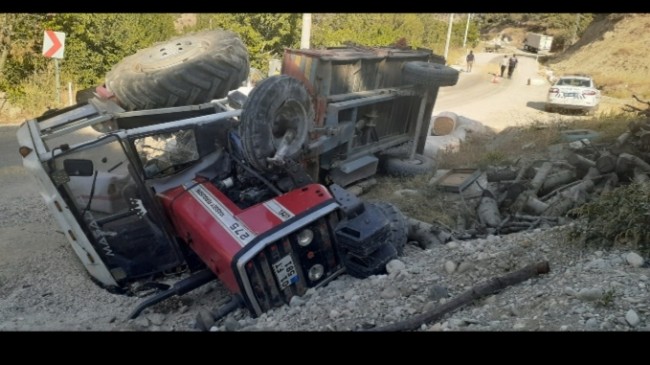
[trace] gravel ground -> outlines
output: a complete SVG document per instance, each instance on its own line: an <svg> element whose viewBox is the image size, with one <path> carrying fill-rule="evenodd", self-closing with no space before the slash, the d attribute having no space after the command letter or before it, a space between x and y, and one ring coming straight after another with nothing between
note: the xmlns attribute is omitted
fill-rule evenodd
<svg viewBox="0 0 650 365"><path fill-rule="evenodd" d="M649 295L647 290L649 270L641 265L644 260L631 250L619 249L604 252L568 244L566 237L569 227L556 228L469 241L451 242L425 251L414 245L408 245L404 256L388 264L388 274L375 276L363 280L344 275L323 288L311 291L288 306L281 307L267 313L256 319L249 319L246 311L235 312L213 327L213 331L239 330L248 331L353 331L384 326L433 309L483 281L523 267L529 264L547 260L550 265L550 272L505 289L498 293L478 300L433 323L422 324L420 330L426 331L650 331L647 320Z"/></svg>
<svg viewBox="0 0 650 365"><path fill-rule="evenodd" d="M254 319L243 308L234 312L212 326L211 331L352 331L384 326L430 310L486 279L544 260L550 263L550 272L476 301L419 329L426 331L644 331L650 329L648 321L648 278L650 271L642 258L629 248L602 251L567 243L567 226L550 229L468 241L451 242L425 250L411 244L407 245L404 256L388 265L390 273L361 280L344 274L324 287L309 291L307 295ZM95 285L85 272L45 208L39 195L33 194L35 187L3 181L5 188L0 211L0 261L0 331L194 331L197 314L202 310L216 308L229 296L222 285L216 281L182 297L175 297L148 309L136 320L125 320L129 313L143 299L109 293ZM23 171L9 168L12 182L17 178L29 180ZM2 167L0 176L6 176L7 167ZM28 190L19 195L16 190Z"/></svg>

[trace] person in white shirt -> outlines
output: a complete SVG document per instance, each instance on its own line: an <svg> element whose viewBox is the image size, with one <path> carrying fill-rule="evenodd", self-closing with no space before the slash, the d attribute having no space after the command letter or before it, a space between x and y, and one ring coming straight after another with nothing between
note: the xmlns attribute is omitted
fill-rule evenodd
<svg viewBox="0 0 650 365"><path fill-rule="evenodd" d="M500 77L503 77L506 70L509 64L509 60L507 56L508 55L504 55L500 65Z"/></svg>

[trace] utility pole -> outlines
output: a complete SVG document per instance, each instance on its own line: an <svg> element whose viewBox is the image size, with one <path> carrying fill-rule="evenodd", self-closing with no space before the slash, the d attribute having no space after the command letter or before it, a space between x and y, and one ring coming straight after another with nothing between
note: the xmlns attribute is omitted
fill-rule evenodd
<svg viewBox="0 0 650 365"><path fill-rule="evenodd" d="M310 37L312 18L310 13L304 13L303 16L301 39L301 49L309 49L310 47Z"/></svg>
<svg viewBox="0 0 650 365"><path fill-rule="evenodd" d="M464 37L463 44L463 48L467 47L466 46L466 42L468 34L468 31L470 23L471 13L468 13L467 18L467 22Z"/></svg>
<svg viewBox="0 0 650 365"><path fill-rule="evenodd" d="M58 58L54 58L55 72L55 79L56 95L57 105L58 107L60 103L61 105L60 86L60 73L59 62Z"/></svg>
<svg viewBox="0 0 650 365"><path fill-rule="evenodd" d="M448 31L446 41L444 55L445 61L447 62L448 53L452 29L453 15L455 14L451 13L449 19Z"/></svg>

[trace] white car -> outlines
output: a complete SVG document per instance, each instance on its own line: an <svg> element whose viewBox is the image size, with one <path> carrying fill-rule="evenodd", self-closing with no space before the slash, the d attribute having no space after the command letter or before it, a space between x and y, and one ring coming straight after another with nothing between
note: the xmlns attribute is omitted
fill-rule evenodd
<svg viewBox="0 0 650 365"><path fill-rule="evenodd" d="M598 108L600 102L601 96L600 90L596 88L592 78L585 75L567 75L559 78L550 88L547 97L546 110L550 112L564 110L572 110L583 111L589 114L593 114Z"/></svg>

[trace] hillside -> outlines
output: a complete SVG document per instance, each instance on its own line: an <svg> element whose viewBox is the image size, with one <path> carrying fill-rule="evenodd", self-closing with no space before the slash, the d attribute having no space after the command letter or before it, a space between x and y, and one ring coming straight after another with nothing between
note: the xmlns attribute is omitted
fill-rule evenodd
<svg viewBox="0 0 650 365"><path fill-rule="evenodd" d="M505 39L510 48L521 50L527 32L537 32L554 36L554 52L547 56L539 56L540 63L556 75L575 73L584 73L592 75L597 85L601 88L603 97L601 111L617 113L627 103L635 104L632 95L636 95L645 100L650 96L650 85L648 81L649 66L646 58L650 51L650 14L623 14L615 13L596 15L593 20L578 37L576 43L562 50L557 50L566 40L566 29L546 28L543 23L531 21L518 21L514 13L511 18L504 18L499 22L482 28L481 38L487 41L498 39Z"/></svg>
<svg viewBox="0 0 650 365"><path fill-rule="evenodd" d="M580 72L591 74L605 95L612 97L627 98L634 94L646 99L650 94L650 88L648 84L649 66L647 57L650 52L650 14L610 14L592 22L579 40L565 51L556 55L548 60L548 65L556 71L561 73Z"/></svg>

